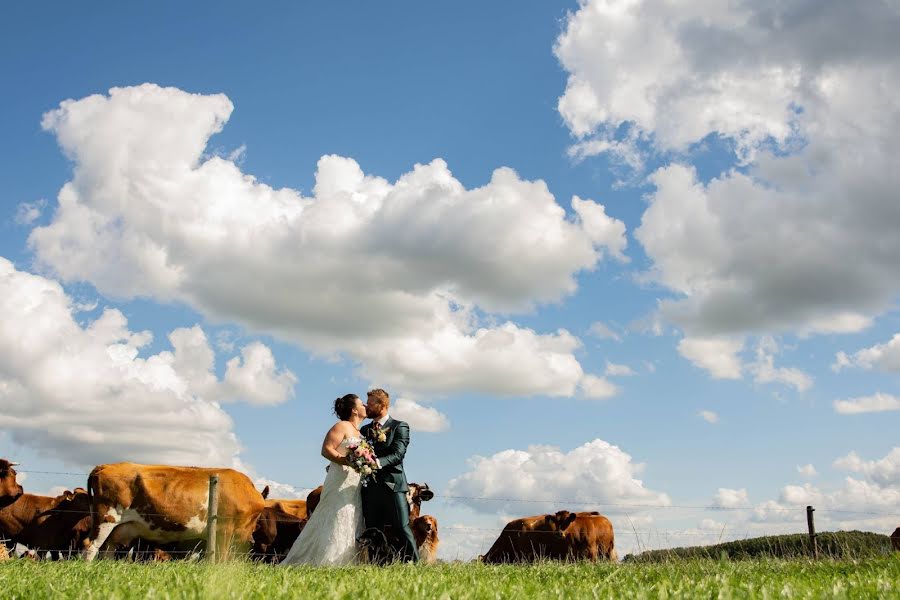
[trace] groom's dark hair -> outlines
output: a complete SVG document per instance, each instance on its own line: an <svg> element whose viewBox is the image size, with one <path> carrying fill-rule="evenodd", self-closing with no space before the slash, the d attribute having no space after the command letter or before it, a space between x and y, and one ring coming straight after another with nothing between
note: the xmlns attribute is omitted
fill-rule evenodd
<svg viewBox="0 0 900 600"><path fill-rule="evenodd" d="M378 405L386 407L390 407L390 398L388 392L382 389L378 388L372 390L367 393L367 401L370 402L375 401Z"/></svg>

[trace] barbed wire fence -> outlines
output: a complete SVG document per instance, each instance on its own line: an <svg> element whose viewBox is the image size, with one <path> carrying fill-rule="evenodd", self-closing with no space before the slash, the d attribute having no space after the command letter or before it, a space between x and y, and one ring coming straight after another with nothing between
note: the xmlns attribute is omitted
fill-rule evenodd
<svg viewBox="0 0 900 600"><path fill-rule="evenodd" d="M721 542L727 528L736 524L723 523L718 535L714 530L702 531L685 529L639 528L634 525L632 518L633 512L656 511L691 511L745 513L760 510L760 506L738 505L601 502L571 499L545 498L524 498L443 494L434 493L433 500L457 506L475 503L533 506L541 505L558 510L580 507L594 509L609 509L611 517L629 521L629 527L619 527L614 531L617 538L624 535L632 538L640 550L644 550L647 542L654 538L666 545L671 540L718 539L715 543ZM900 512L842 507L828 507L820 509L796 506L767 506L763 509L768 513L799 514L795 520L781 522L783 525L803 523L801 510L809 517L811 509L823 514L848 515L883 518L892 517L900 518ZM439 526L442 532L450 531L481 539L481 550L502 531L510 533L530 533L532 530L519 530L506 528L502 526L484 527L454 524ZM730 530L728 534L729 541L740 541L768 535L782 535L786 532L767 534L757 529ZM17 473L87 478L90 473L20 469ZM46 512L80 514L86 517L91 515L91 510L75 510L54 508ZM319 486L303 485L279 482L298 491L307 493ZM188 550L166 550L170 555L197 555L198 549ZM40 549L44 552L73 553L72 547ZM165 518L171 514L141 511L141 516ZM229 517L209 511L209 518L227 523ZM141 475L141 479L170 478L170 474ZM274 517L269 521L279 523L297 523L296 519L285 519ZM811 544L815 548L815 534L810 520L809 529ZM497 510L498 517L505 512ZM287 497L279 500L293 500ZM207 528L214 532L216 528ZM738 522L737 526L746 525Z"/></svg>

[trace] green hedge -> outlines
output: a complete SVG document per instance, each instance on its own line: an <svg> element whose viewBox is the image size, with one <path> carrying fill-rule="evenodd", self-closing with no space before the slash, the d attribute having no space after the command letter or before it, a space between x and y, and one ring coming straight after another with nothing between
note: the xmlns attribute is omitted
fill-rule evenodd
<svg viewBox="0 0 900 600"><path fill-rule="evenodd" d="M681 547L669 549L648 551L635 555L627 555L624 560L638 562L655 562L696 558L731 559L738 560L760 558L794 558L810 556L809 538L807 534L785 535L758 537L707 546ZM889 536L870 532L856 531L825 532L817 534L819 556L824 558L845 559L856 559L890 555L892 549Z"/></svg>

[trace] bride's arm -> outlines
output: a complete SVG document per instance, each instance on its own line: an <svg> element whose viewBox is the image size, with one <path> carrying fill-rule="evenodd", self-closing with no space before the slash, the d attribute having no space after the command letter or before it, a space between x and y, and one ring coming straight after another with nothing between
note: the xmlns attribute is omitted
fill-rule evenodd
<svg viewBox="0 0 900 600"><path fill-rule="evenodd" d="M322 445L321 455L328 460L340 465L347 465L345 454L341 450L340 445L345 436L343 423L338 422L330 429L326 435Z"/></svg>

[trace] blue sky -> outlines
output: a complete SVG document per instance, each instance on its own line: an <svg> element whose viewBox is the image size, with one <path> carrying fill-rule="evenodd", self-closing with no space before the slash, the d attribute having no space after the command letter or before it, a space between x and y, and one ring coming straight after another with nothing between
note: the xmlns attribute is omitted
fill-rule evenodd
<svg viewBox="0 0 900 600"><path fill-rule="evenodd" d="M414 432L406 470L442 493L428 508L445 526L446 556L474 553L506 518L579 503L755 506L719 513L635 510L639 530L704 535L797 529L793 508L814 501L824 508L900 512L896 419L900 357L896 245L896 159L884 148L900 119L891 91L900 88L895 44L882 26L900 19L890 7L856 11L827 2L808 13L803 2L787 2L775 20L763 8L713 9L690 2L677 14L660 3L585 2L469 3L444 8L413 3L254 7L225 3L79 7L45 4L6 8L0 39L0 63L7 91L0 100L0 232L10 302L0 365L0 414L5 414L0 452L36 470L81 472L100 460L234 461L255 476L301 488L318 485L323 471L318 451L333 397L381 384L406 404ZM169 333L183 327L185 342L215 355L210 383L202 358L171 359ZM76 375L105 344L127 345L136 353L122 364ZM21 335L47 323L61 341L32 355L17 350ZM95 229L56 208L67 181L95 218ZM107 309L121 311L128 333L105 338L84 333ZM321 177L374 211L331 213ZM275 244L256 219L268 210L297 225ZM142 238L164 250L180 270L154 276ZM889 518L834 513L829 525L879 529ZM34 492L78 484L77 478L33 473L25 482ZM822 47L817 40L838 40L849 28L868 31L863 48ZM324 215L307 230L291 209L308 201ZM345 160L318 161L329 154L350 159L370 178L360 184ZM521 242L548 227L565 242ZM492 349L472 346L479 330L497 335ZM322 227L360 232L317 242ZM366 332L369 308L388 333ZM459 202L433 222L428 216L447 199ZM491 179L501 166L516 172L510 183ZM229 228L226 237L199 241L219 226ZM545 504L503 502L498 498L547 499ZM59 392L104 390L91 399ZM264 190L289 190L279 205ZM48 304L28 311L32 291ZM628 528L624 513L614 511L617 530ZM122 340L146 330L153 341ZM648 533L645 546L671 542ZM436 311L409 326L417 310ZM466 503L450 495L495 498ZM433 167L410 180L416 164ZM87 98L105 98L95 113ZM385 292L385 305L365 300ZM588 201L578 212L572 196Z"/></svg>

